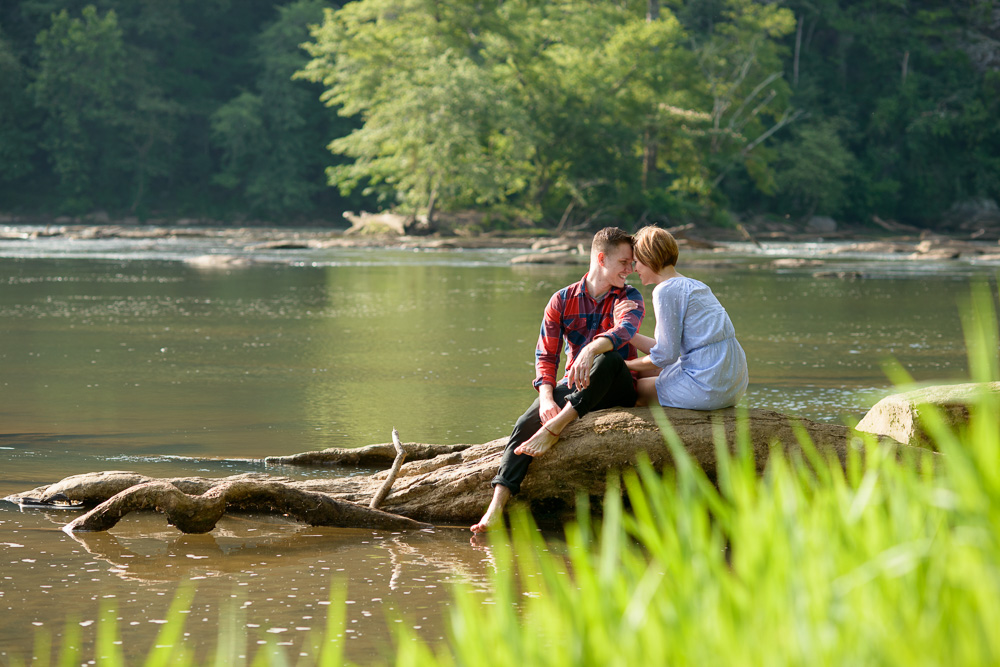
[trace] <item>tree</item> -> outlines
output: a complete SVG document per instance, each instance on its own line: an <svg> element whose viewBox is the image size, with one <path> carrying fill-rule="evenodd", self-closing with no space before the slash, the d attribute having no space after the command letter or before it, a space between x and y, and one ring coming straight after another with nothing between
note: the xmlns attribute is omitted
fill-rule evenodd
<svg viewBox="0 0 1000 667"><path fill-rule="evenodd" d="M325 189L324 167L331 160L324 148L330 134L342 134L351 131L349 121L330 117L318 102L319 91L316 86L302 81L292 81L292 75L306 64L308 58L300 46L308 37L308 26L321 21L325 3L321 0L299 0L278 9L278 18L267 25L254 41L257 76L253 89L242 92L215 111L211 116L213 141L223 152L222 168L214 177L215 182L239 194L252 213L273 218L292 217L314 211Z"/></svg>
<svg viewBox="0 0 1000 667"><path fill-rule="evenodd" d="M777 150L776 171L775 177L781 209L808 218L815 214L834 215L841 211L846 202L845 193L850 175L856 166L854 157L841 140L835 122L818 120L795 127L792 139L781 144Z"/></svg>
<svg viewBox="0 0 1000 667"><path fill-rule="evenodd" d="M71 210L86 210L108 190L114 177L121 174L119 132L123 125L122 107L124 103L125 51L115 13L111 10L102 17L92 5L83 10L80 20L71 18L65 10L53 16L51 27L39 33L40 67L32 87L36 104L46 115L43 125L42 145L49 155L65 198L65 207Z"/></svg>
<svg viewBox="0 0 1000 667"><path fill-rule="evenodd" d="M0 189L16 184L34 171L35 146L37 139L37 128L31 120L34 116L32 102L27 93L27 73L2 33L0 33L0 99L5 100L0 107Z"/></svg>
<svg viewBox="0 0 1000 667"><path fill-rule="evenodd" d="M335 12L327 10L323 24L313 31L314 42L307 46L313 58L299 76L325 85L324 101L344 117L359 116L362 126L330 143L330 149L354 160L328 170L330 182L346 194L361 185L412 212L424 211L430 219L437 207L452 208L494 202L523 187L523 171L527 154L523 139L524 112L511 103L506 84L494 76L485 55L488 26L500 2L481 3L481 8L426 0L360 0Z"/></svg>

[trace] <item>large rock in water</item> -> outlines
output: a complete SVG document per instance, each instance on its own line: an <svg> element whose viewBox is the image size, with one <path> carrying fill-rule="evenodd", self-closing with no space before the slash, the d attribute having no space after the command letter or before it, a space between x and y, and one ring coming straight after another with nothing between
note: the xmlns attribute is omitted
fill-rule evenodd
<svg viewBox="0 0 1000 667"><path fill-rule="evenodd" d="M517 500L529 505L536 518L562 517L574 507L578 493L601 499L610 472L626 470L645 455L657 470L674 465L660 429L648 408L602 410L589 414L566 429L557 445L533 462ZM380 509L420 521L442 524L470 524L480 518L492 494L490 483L498 468L507 438L404 464ZM105 501L133 487L156 481L166 482L188 495L207 495L217 487L237 484L242 489L279 482L292 491L320 492L338 500L367 505L382 484L387 472L326 479L290 480L259 474L220 479L190 478L156 480L131 472L101 472L73 476L54 484L11 496L9 500L30 497L44 501L58 497L105 509ZM762 471L774 446L793 456L801 452L798 436L807 434L821 454L845 463L849 447L860 445L846 426L812 422L765 410L748 410L745 428L757 469ZM706 412L665 408L664 413L690 456L712 479L716 474L716 436L722 434L733 451L741 427L736 409ZM329 464L329 449L324 456L300 458ZM157 499L141 499L147 505Z"/></svg>
<svg viewBox="0 0 1000 667"><path fill-rule="evenodd" d="M912 446L928 447L932 444L921 422L921 406L936 405L948 425L953 426L967 423L969 418L969 406L982 391L1000 392L1000 382L990 383L971 383L951 385L937 385L885 397L873 406L857 426L857 430L890 438Z"/></svg>

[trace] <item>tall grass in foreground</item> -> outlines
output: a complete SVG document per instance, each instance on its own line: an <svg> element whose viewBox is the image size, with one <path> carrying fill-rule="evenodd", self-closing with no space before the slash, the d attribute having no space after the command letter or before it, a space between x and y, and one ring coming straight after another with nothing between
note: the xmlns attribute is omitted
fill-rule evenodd
<svg viewBox="0 0 1000 667"><path fill-rule="evenodd" d="M515 513L509 542L503 535L492 541L497 561L493 604L483 605L479 594L456 586L448 641L430 647L404 628L398 637L397 665L595 665L921 665L1000 665L1000 405L996 394L982 394L973 408L969 426L952 431L933 408L922 410L923 419L942 455L899 453L871 441L850 453L846 470L803 441L803 457L789 459L776 452L764 477L757 476L745 438L731 455L720 439L716 485L690 461L668 422L659 415L666 440L676 459L676 469L661 476L644 463L609 486L599 526L593 522L585 499L581 501L576 521L566 528L568 555L551 555L527 514ZM969 309L966 325L973 380L998 380L996 321L991 299L980 294ZM297 664L272 646L259 652L253 664ZM309 664L341 664L341 652L327 643L327 651ZM327 638L333 642L343 623L342 614L328 625ZM225 650L218 652L215 664L231 664Z"/></svg>

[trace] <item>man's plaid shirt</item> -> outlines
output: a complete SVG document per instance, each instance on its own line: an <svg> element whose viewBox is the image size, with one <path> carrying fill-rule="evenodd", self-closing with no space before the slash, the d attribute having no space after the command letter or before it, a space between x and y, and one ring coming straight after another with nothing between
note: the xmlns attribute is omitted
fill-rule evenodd
<svg viewBox="0 0 1000 667"><path fill-rule="evenodd" d="M536 388L543 384L555 385L560 352L565 339L567 358L567 371L571 368L580 350L597 337L602 336L609 338L617 352L626 360L637 358L637 351L630 341L639 328L644 316L643 298L639 291L627 284L621 288L612 286L599 303L586 292L586 274L581 280L558 291L551 297L546 307L536 348L535 359L536 376L533 384ZM614 306L621 300L633 300L639 307L631 310L619 326L615 327L613 314Z"/></svg>

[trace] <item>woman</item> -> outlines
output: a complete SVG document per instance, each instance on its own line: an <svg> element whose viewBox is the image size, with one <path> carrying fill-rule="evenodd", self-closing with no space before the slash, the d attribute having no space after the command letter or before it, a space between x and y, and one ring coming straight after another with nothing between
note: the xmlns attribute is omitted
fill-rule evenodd
<svg viewBox="0 0 1000 667"><path fill-rule="evenodd" d="M675 267L678 255L677 243L669 232L654 226L642 228L635 236L634 255L638 274L644 285L655 285L652 295L656 326L654 339L637 333L631 340L635 347L648 355L626 362L629 369L639 374L637 390L641 401L658 403L663 406L700 410L713 410L735 405L744 394L749 383L745 352L736 339L733 325L727 313L709 288L704 283L679 274ZM615 310L624 314L633 305L623 301Z"/></svg>

